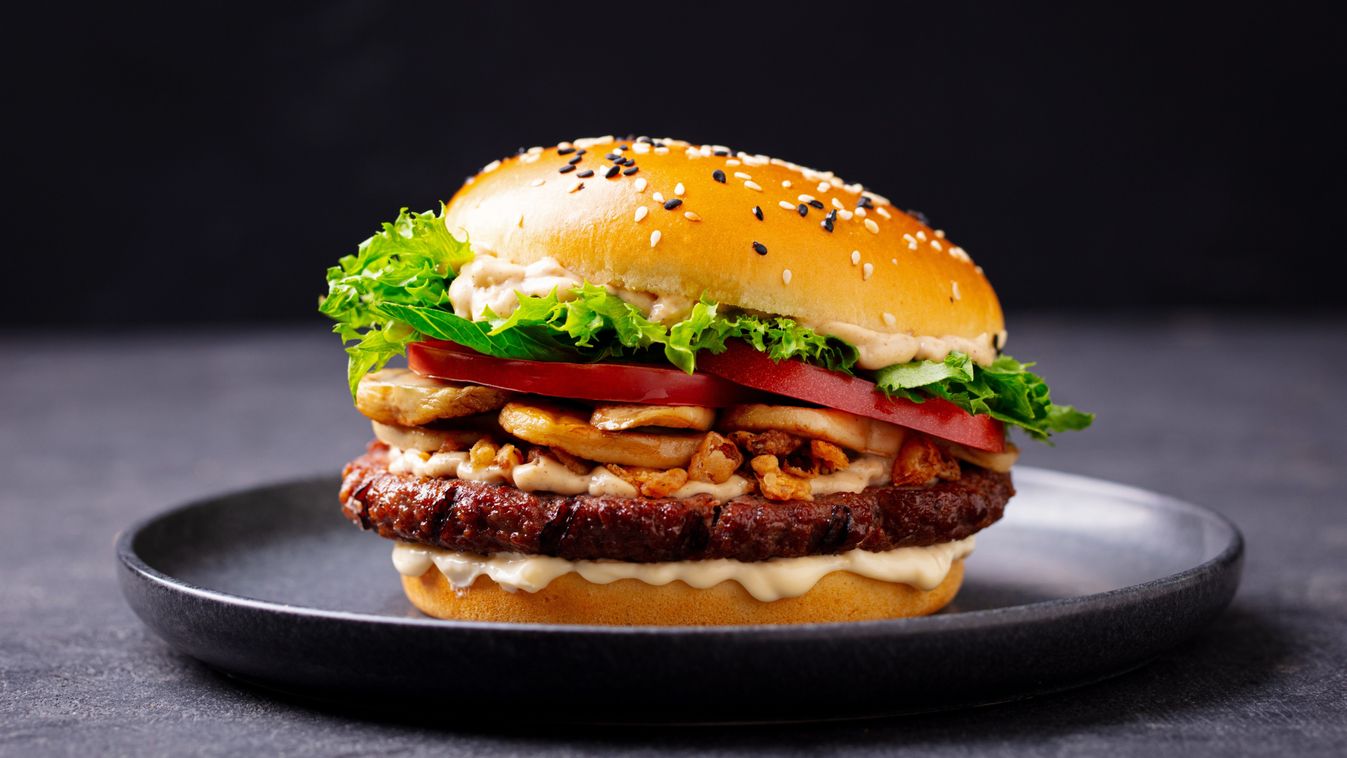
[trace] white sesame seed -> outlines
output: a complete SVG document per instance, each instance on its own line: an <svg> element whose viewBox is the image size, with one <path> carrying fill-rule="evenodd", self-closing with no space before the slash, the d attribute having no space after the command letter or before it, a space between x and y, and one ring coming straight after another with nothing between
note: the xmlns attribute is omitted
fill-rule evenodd
<svg viewBox="0 0 1347 758"><path fill-rule="evenodd" d="M648 208L645 206L638 206L634 214L634 221L638 223L646 217L648 213Z"/></svg>
<svg viewBox="0 0 1347 758"><path fill-rule="evenodd" d="M878 234L879 230L878 224L872 219L867 218L864 222L865 228L873 234Z"/></svg>
<svg viewBox="0 0 1347 758"><path fill-rule="evenodd" d="M726 159L726 166L737 166L741 165L741 161L736 159Z"/></svg>
<svg viewBox="0 0 1347 758"><path fill-rule="evenodd" d="M639 193L643 192L647 186L647 180L642 177L638 177L634 184L635 191ZM643 143L637 143L640 144L645 144Z"/></svg>
<svg viewBox="0 0 1347 758"><path fill-rule="evenodd" d="M909 250L913 250L914 251L918 249L918 244L914 240L909 242L907 246Z"/></svg>
<svg viewBox="0 0 1347 758"><path fill-rule="evenodd" d="M669 152L669 148L664 146L660 146L653 149L656 154L666 154Z"/></svg>
<svg viewBox="0 0 1347 758"><path fill-rule="evenodd" d="M741 171L737 171L732 175L735 177L742 180L751 180L752 176L749 174Z"/></svg>
<svg viewBox="0 0 1347 758"><path fill-rule="evenodd" d="M861 255L859 250L853 250L850 257L852 264L855 265L859 264Z"/></svg>
<svg viewBox="0 0 1347 758"><path fill-rule="evenodd" d="M674 192L675 196L682 197L685 193L685 188L684 184L680 182L675 185Z"/></svg>
<svg viewBox="0 0 1347 758"><path fill-rule="evenodd" d="M651 151L649 143L643 142L637 142L632 145L633 151L637 154L645 154Z"/></svg>
<svg viewBox="0 0 1347 758"><path fill-rule="evenodd" d="M744 181L744 186L749 189L756 191L761 192L763 191L761 186L755 182L751 181Z"/></svg>
<svg viewBox="0 0 1347 758"><path fill-rule="evenodd" d="M865 218L868 214L866 208L862 207L857 207L854 212L857 217Z"/></svg>
<svg viewBox="0 0 1347 758"><path fill-rule="evenodd" d="M784 180L780 183L782 187L788 189L792 187L792 182L789 180Z"/></svg>
<svg viewBox="0 0 1347 758"><path fill-rule="evenodd" d="M650 235L650 247L653 248L658 244L662 236L660 230L653 230Z"/></svg>
<svg viewBox="0 0 1347 758"><path fill-rule="evenodd" d="M797 197L799 202L808 204L813 202L817 199L810 195L806 194L802 194Z"/></svg>
<svg viewBox="0 0 1347 758"><path fill-rule="evenodd" d="M896 318L893 314L885 311L882 315L883 320L888 327L893 327L896 323Z"/></svg>
<svg viewBox="0 0 1347 758"><path fill-rule="evenodd" d="M980 265L976 265L975 264L974 269L980 276L984 273L983 269Z"/></svg>
<svg viewBox="0 0 1347 758"><path fill-rule="evenodd" d="M938 240L932 239L929 244L937 251L942 251L943 249L941 245Z"/></svg>
<svg viewBox="0 0 1347 758"><path fill-rule="evenodd" d="M694 222L697 222L701 220L700 216L694 212L690 211L686 211L683 215L687 219Z"/></svg>
<svg viewBox="0 0 1347 758"><path fill-rule="evenodd" d="M890 213L887 209L882 206L875 206L875 211L880 215L886 219L891 219L892 217Z"/></svg>
<svg viewBox="0 0 1347 758"><path fill-rule="evenodd" d="M850 221L853 217L853 212L846 210L839 210L838 214L842 219L846 221Z"/></svg>
<svg viewBox="0 0 1347 758"><path fill-rule="evenodd" d="M925 235L924 231L918 230L915 234L915 238L920 241L926 241L927 239L926 235Z"/></svg>
<svg viewBox="0 0 1347 758"><path fill-rule="evenodd" d="M782 273L782 277L784 284L788 285L791 283L793 276L791 269L784 269Z"/></svg>
<svg viewBox="0 0 1347 758"><path fill-rule="evenodd" d="M934 232L935 237L942 239L946 237L945 231L941 229L935 229Z"/></svg>
<svg viewBox="0 0 1347 758"><path fill-rule="evenodd" d="M527 151L528 154L534 154L541 153L544 148L540 146L532 146Z"/></svg>
<svg viewBox="0 0 1347 758"><path fill-rule="evenodd" d="M957 281L951 281L952 291L952 296L954 300L960 300L961 298L960 290Z"/></svg>
<svg viewBox="0 0 1347 758"><path fill-rule="evenodd" d="M839 210L844 210L845 208L844 204L836 197L831 198L831 203L833 207Z"/></svg>
<svg viewBox="0 0 1347 758"><path fill-rule="evenodd" d="M545 180L541 178L537 178L531 182L531 186L536 187L542 186L545 184Z"/></svg>
<svg viewBox="0 0 1347 758"><path fill-rule="evenodd" d="M816 188L819 193L824 193L828 192L831 188L831 184L826 181L821 181Z"/></svg>
<svg viewBox="0 0 1347 758"><path fill-rule="evenodd" d="M789 202L782 200L784 201L779 201L778 205L785 210L792 211L796 210L796 206Z"/></svg>
<svg viewBox="0 0 1347 758"><path fill-rule="evenodd" d="M569 186L567 192L569 193L573 193L584 187L584 183L582 181L576 180Z"/></svg>
<svg viewBox="0 0 1347 758"><path fill-rule="evenodd" d="M890 263L897 266L898 260L897 258L892 258Z"/></svg>
<svg viewBox="0 0 1347 758"><path fill-rule="evenodd" d="M665 199L661 192L653 192L652 195L652 199L660 203L664 203Z"/></svg>
<svg viewBox="0 0 1347 758"><path fill-rule="evenodd" d="M559 142L556 148L561 149L565 149L573 147L572 143L567 141Z"/></svg>
<svg viewBox="0 0 1347 758"><path fill-rule="evenodd" d="M863 265L862 269L863 273L863 280L869 280L873 274L874 268L873 263L868 262Z"/></svg>
<svg viewBox="0 0 1347 758"><path fill-rule="evenodd" d="M501 165L501 163L499 160L495 160L485 165L481 170L481 173L485 173L493 171Z"/></svg>

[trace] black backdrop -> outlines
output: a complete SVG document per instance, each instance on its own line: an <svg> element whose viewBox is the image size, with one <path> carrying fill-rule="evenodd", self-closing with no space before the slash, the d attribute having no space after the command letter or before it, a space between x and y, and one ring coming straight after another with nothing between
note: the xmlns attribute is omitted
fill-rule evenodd
<svg viewBox="0 0 1347 758"><path fill-rule="evenodd" d="M324 268L404 205L425 209L454 191L466 173L515 148L593 134L634 132L721 143L829 169L930 215L984 265L1008 307L1130 309L1209 306L1315 309L1340 306L1340 283L1304 261L1331 263L1346 254L1344 233L1344 54L1340 20L1272 5L1229 3L1206 8L964 6L830 3L581 5L493 3L411 5L349 2L314 5L172 4L131 9L112 4L30 6L7 22L7 294L0 302L6 324L129 324L310 318Z"/></svg>

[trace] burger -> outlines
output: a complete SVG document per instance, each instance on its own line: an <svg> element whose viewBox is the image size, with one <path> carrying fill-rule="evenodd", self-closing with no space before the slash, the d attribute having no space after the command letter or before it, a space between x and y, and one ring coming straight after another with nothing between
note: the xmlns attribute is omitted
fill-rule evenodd
<svg viewBox="0 0 1347 758"><path fill-rule="evenodd" d="M1003 352L1006 336L1000 304L981 267L921 214L829 173L763 155L669 139L606 136L526 149L485 166L436 211L403 212L328 271L321 307L346 345L353 403L373 424L373 442L345 467L339 497L346 518L393 541L393 562L410 603L429 616L447 619L574 624L697 625L828 622L931 614L952 602L978 533L999 519L1013 492L1010 470L1018 455L1008 427L1037 440L1089 425L1092 415L1052 403L1045 381Z"/></svg>

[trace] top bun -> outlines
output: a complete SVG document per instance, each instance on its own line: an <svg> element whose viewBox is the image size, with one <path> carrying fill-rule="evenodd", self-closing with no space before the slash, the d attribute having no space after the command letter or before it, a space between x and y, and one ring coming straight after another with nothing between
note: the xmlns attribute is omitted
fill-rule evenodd
<svg viewBox="0 0 1347 758"><path fill-rule="evenodd" d="M965 253L930 227L858 185L775 158L673 140L601 137L530 150L487 166L461 188L448 204L445 223L458 236L466 235L474 250L523 264L549 256L591 282L662 295L707 296L720 303L815 324L839 322L880 332L925 337L987 338L1003 332L1002 311L991 285ZM628 163L615 170L611 155Z"/></svg>

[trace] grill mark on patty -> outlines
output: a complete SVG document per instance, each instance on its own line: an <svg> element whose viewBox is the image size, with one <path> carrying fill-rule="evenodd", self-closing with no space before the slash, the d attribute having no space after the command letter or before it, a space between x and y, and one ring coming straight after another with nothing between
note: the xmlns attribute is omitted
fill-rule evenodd
<svg viewBox="0 0 1347 758"><path fill-rule="evenodd" d="M1013 490L1009 475L965 465L961 479L922 487L873 487L858 493L823 494L812 501L772 501L750 495L719 502L707 494L684 499L656 499L524 492L513 487L452 479L424 478L387 472L387 446L373 442L367 454L346 465L340 497L345 515L359 525L389 538L471 553L522 552L579 560L609 559L636 562L653 562L723 558L747 561L843 552L854 549L885 551L900 547L928 545L965 538L998 520Z"/></svg>

